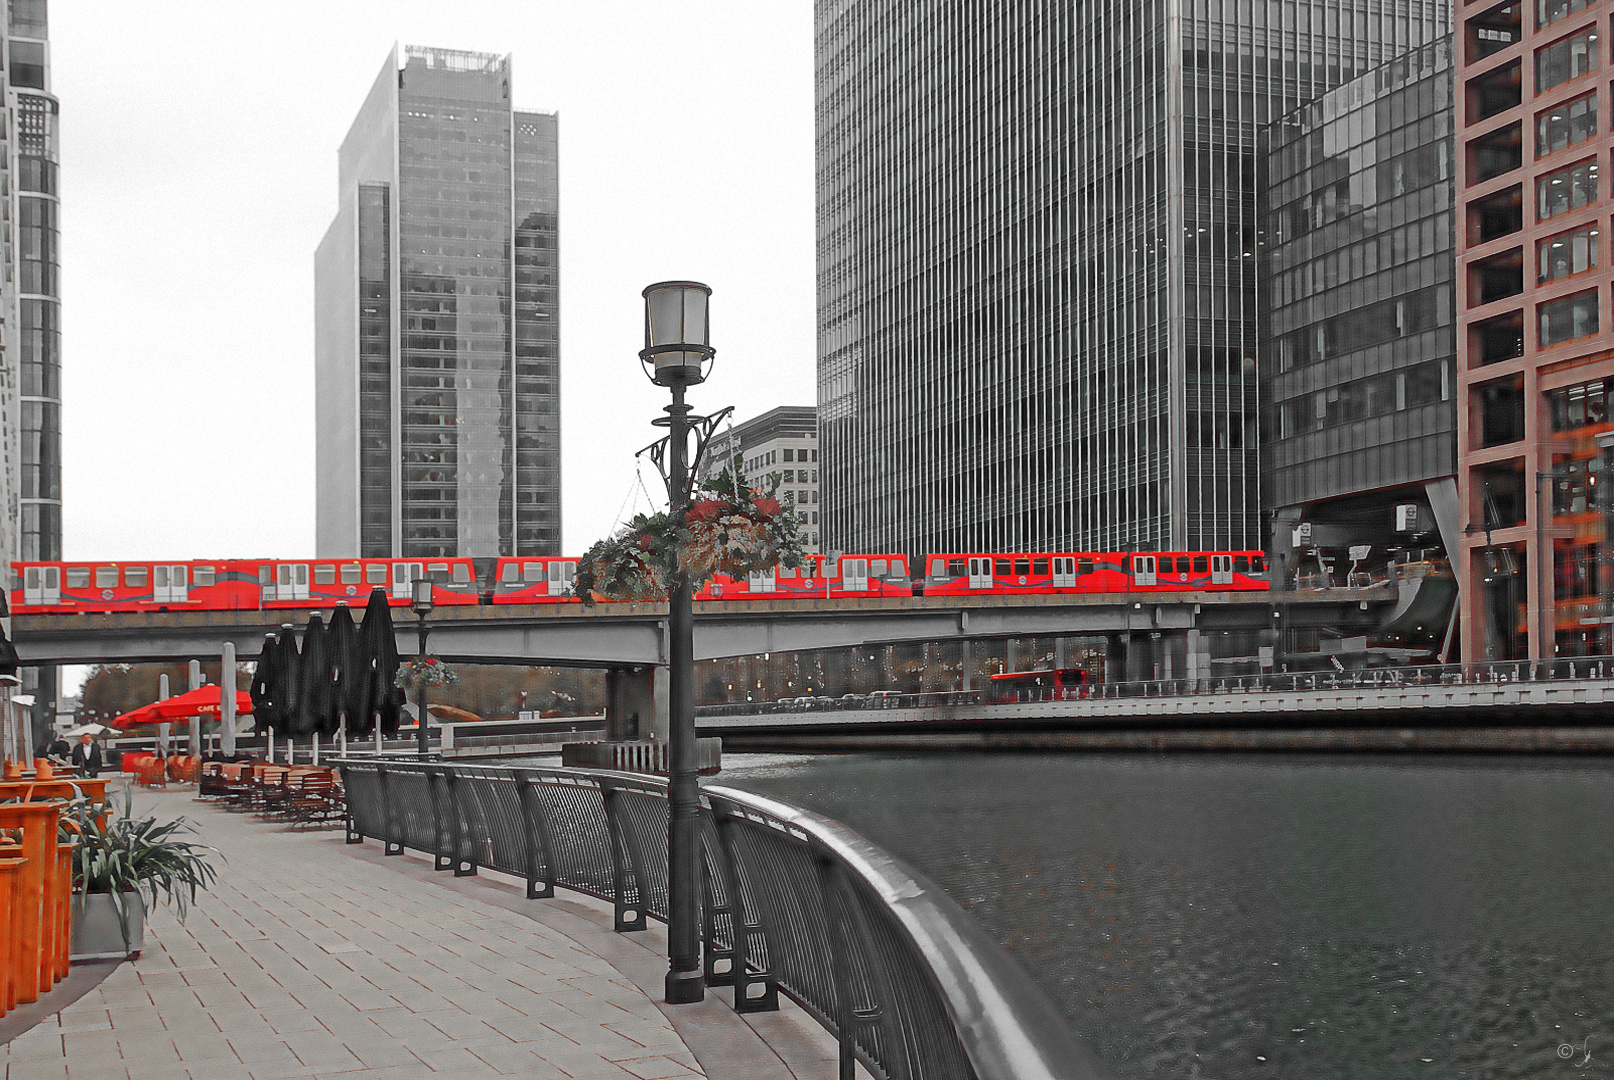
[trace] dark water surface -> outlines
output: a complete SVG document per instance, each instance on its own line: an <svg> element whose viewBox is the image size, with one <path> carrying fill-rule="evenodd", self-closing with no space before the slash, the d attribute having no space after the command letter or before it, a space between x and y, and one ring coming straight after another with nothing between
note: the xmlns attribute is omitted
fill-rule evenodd
<svg viewBox="0 0 1614 1080"><path fill-rule="evenodd" d="M719 783L769 795L837 818L931 876L1008 947L1059 1005L1091 1048L1120 1076L1230 1078L1614 1078L1614 762L1569 760L1201 756L992 755L726 756Z"/></svg>

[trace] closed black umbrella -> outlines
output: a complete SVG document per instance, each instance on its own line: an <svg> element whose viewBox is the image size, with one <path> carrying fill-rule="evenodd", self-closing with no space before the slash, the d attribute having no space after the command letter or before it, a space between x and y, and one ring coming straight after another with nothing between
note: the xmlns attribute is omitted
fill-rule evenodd
<svg viewBox="0 0 1614 1080"><path fill-rule="evenodd" d="M274 698L279 710L280 723L275 730L288 735L297 733L301 722L301 659L294 630L287 626L278 637L275 648L275 681L272 685Z"/></svg>
<svg viewBox="0 0 1614 1080"><path fill-rule="evenodd" d="M292 732L298 735L310 735L335 730L335 692L332 683L332 666L325 625L317 614L311 614L302 637L300 678L300 712Z"/></svg>
<svg viewBox="0 0 1614 1080"><path fill-rule="evenodd" d="M364 678L367 668L363 661L358 632L346 605L336 607L326 628L327 646L330 654L331 678L335 698L333 725L327 732L333 736L345 716L349 732L357 730L358 719L364 708Z"/></svg>
<svg viewBox="0 0 1614 1080"><path fill-rule="evenodd" d="M271 634L265 636L265 640L256 663L249 691L252 700L255 729L260 734L266 733L269 728L283 729L278 698L278 679L279 647L276 637Z"/></svg>
<svg viewBox="0 0 1614 1080"><path fill-rule="evenodd" d="M402 707L406 700L405 691L393 685L399 661L390 612L384 590L378 588L372 591L360 629L360 636L367 668L364 706L366 715L372 718L365 731L378 723L384 735L391 736L397 733Z"/></svg>

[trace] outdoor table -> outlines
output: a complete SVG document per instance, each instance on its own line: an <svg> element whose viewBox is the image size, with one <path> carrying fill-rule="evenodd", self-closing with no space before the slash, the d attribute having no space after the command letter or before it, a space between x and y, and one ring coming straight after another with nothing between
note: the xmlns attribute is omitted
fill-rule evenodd
<svg viewBox="0 0 1614 1080"><path fill-rule="evenodd" d="M58 775L47 780L31 780L25 779L0 781L0 801L60 798L70 799L75 796L74 787L92 803L105 805L108 780L101 778L81 778Z"/></svg>

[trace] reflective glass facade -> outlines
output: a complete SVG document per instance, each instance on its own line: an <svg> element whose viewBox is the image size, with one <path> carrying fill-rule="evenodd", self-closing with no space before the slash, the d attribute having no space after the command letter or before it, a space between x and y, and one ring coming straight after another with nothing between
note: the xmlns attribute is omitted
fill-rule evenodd
<svg viewBox="0 0 1614 1080"><path fill-rule="evenodd" d="M343 146L342 207L318 254L318 290L320 478L319 545L322 554L425 556L555 554L559 543L558 285L556 116L511 110L509 57L410 47L401 66L389 62Z"/></svg>
<svg viewBox="0 0 1614 1080"><path fill-rule="evenodd" d="M1348 0L1328 5L1282 0L1116 0L1086 5L818 0L816 15L819 241L819 391L827 548L869 551L1260 547L1257 266L1260 247L1258 134L1273 118L1447 30L1446 0Z"/></svg>
<svg viewBox="0 0 1614 1080"><path fill-rule="evenodd" d="M9 316L4 342L18 393L17 432L20 442L17 460L17 559L61 559L61 436L60 239L58 176L59 154L58 101L50 94L46 10L44 0L14 1L8 5L6 52L9 62L7 98L10 133L14 137L15 241L7 236L7 279L15 309Z"/></svg>
<svg viewBox="0 0 1614 1080"><path fill-rule="evenodd" d="M1456 444L1454 238L1451 42L1447 38L1404 55L1272 124L1264 157L1270 175L1263 306L1268 313L1261 358L1263 415L1263 489L1270 508L1298 511L1323 501L1455 477ZM1393 506L1384 501L1376 520L1340 536L1346 544L1367 543L1376 526L1389 532Z"/></svg>

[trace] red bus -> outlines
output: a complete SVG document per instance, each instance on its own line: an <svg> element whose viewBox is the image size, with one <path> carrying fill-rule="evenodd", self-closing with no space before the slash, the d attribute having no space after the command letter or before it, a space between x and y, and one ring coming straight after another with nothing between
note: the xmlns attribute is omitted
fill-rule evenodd
<svg viewBox="0 0 1614 1080"><path fill-rule="evenodd" d="M1088 675L1083 668L1063 668L1035 671L1009 672L992 675L987 692L987 704L1013 703L1023 700L1068 700L1084 698L1088 696Z"/></svg>

